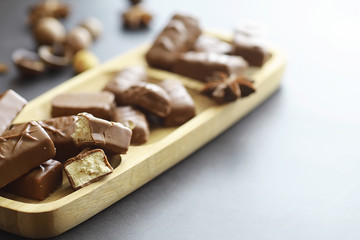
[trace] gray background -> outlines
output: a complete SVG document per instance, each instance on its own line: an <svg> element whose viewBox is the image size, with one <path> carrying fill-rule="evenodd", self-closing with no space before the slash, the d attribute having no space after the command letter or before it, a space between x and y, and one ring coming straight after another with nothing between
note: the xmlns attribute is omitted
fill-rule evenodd
<svg viewBox="0 0 360 240"><path fill-rule="evenodd" d="M290 239L360 239L360 153L359 149L360 121L360 75L359 71L360 37L360 1L337 1L265 1L220 1L190 0L174 1L146 0L144 5L154 13L155 18L149 30L135 32L123 31L119 14L129 6L125 0L93 1L68 1L72 6L72 15L64 22L68 29L87 16L97 16L105 25L105 34L91 48L103 62L155 37L175 11L180 10L198 15L204 28L218 28L231 30L242 21L251 19L266 24L272 41L286 50L288 63L281 87L270 99L224 133L171 169L136 191L85 222L61 235L58 239ZM21 1L1 0L0 5L0 61L10 63L10 53L18 47L34 48L34 43L25 24L26 10L34 1ZM18 79L13 66L8 74L0 76L0 91L12 88L29 100L68 79L74 74L70 68L57 74L47 75L38 79ZM0 239L18 239L16 236L0 231Z"/></svg>

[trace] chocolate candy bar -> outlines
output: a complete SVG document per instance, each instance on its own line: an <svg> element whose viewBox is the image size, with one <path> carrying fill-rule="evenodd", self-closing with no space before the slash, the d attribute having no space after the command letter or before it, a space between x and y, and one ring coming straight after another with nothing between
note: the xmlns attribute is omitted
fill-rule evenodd
<svg viewBox="0 0 360 240"><path fill-rule="evenodd" d="M90 92L88 93L67 93L56 96L51 102L52 106L51 113L53 117L67 116L71 115L75 115L82 112L87 112L92 114L97 117L109 120L112 118L112 114L115 107L115 97L113 93L107 92Z"/></svg>
<svg viewBox="0 0 360 240"><path fill-rule="evenodd" d="M195 116L195 105L193 100L189 94L186 89L180 81L173 79L169 80L165 80L158 84L169 94L171 100L170 103L171 108L170 112L164 119L164 126L176 126L180 125L184 123Z"/></svg>
<svg viewBox="0 0 360 240"><path fill-rule="evenodd" d="M232 74L239 75L243 75L248 66L247 62L241 57L237 56L232 56L210 52L188 52L181 55L174 65L174 72L188 77L203 81L207 81L208 78L212 76L216 72L224 72L229 75Z"/></svg>
<svg viewBox="0 0 360 240"><path fill-rule="evenodd" d="M179 14L175 14L172 18L168 24L159 35L147 53L145 57L147 62L150 66L167 70L171 70L179 54L187 51L193 48L195 42L201 32L197 19L191 16Z"/></svg>
<svg viewBox="0 0 360 240"><path fill-rule="evenodd" d="M243 24L235 30L233 42L234 50L234 55L242 56L249 64L250 66L254 66L261 67L265 62L269 56L269 52L266 41L266 37L263 29L259 25L253 24Z"/></svg>
<svg viewBox="0 0 360 240"><path fill-rule="evenodd" d="M161 88L155 84L145 82L146 78L147 78L145 69L141 67L133 67L125 69L118 74L114 79L109 82L105 88L105 90L111 92L115 94L116 101L118 105L132 105L140 107L150 112L162 117L166 116L170 111L170 99L167 93Z"/></svg>
<svg viewBox="0 0 360 240"><path fill-rule="evenodd" d="M109 163L105 154L103 150L99 149L90 150L86 149L73 158L68 159L64 164L64 169L68 179L70 183L75 190L86 186L113 172L113 169Z"/></svg>
<svg viewBox="0 0 360 240"><path fill-rule="evenodd" d="M71 136L75 130L75 124L78 116L65 116L63 117L58 117L46 120L38 121L39 124L43 127L50 137L54 143L56 150L56 156L53 158L62 162L68 159L77 155L82 149L76 146L74 141Z"/></svg>
<svg viewBox="0 0 360 240"><path fill-rule="evenodd" d="M115 109L113 121L118 122L119 122L125 125L129 123L130 121L133 126L132 131L131 144L135 145L139 145L144 143L148 140L149 132L149 126L145 116L142 112L130 106L122 106L124 107L119 107Z"/></svg>
<svg viewBox="0 0 360 240"><path fill-rule="evenodd" d="M61 163L55 160L47 160L39 166L34 168L24 175L12 182L5 186L4 190L11 193L24 197L37 200L44 200L54 192L57 188L61 186L63 180L62 167Z"/></svg>
<svg viewBox="0 0 360 240"><path fill-rule="evenodd" d="M120 123L111 122L100 118L97 118L92 115L88 113L79 113L76 121L75 132L71 136L77 145L78 146L83 148L86 147L97 147L101 148L106 152L110 154L122 154L126 153L129 147L131 139L132 131L127 127Z"/></svg>
<svg viewBox="0 0 360 240"><path fill-rule="evenodd" d="M230 54L233 50L233 49L232 45L215 37L206 35L201 35L197 40L195 43L194 48L193 50L197 52L213 52L223 54Z"/></svg>
<svg viewBox="0 0 360 240"><path fill-rule="evenodd" d="M11 123L17 115L23 108L26 104L28 102L14 91L10 89L6 91L0 95L0 134L2 134L11 124Z"/></svg>
<svg viewBox="0 0 360 240"><path fill-rule="evenodd" d="M55 153L55 148L53 143L46 131L35 121L30 121L30 122L16 126L12 129L3 133L3 134L0 138L0 188L13 181L29 171L33 168L39 166L41 163L54 157Z"/></svg>
<svg viewBox="0 0 360 240"><path fill-rule="evenodd" d="M147 78L146 68L139 66L132 66L134 67L129 67L124 69L117 74L105 87L104 90L107 91L112 92L115 96L115 97L117 104L121 105L127 102L127 99L123 96L125 92L126 92L128 88L135 84L140 82L144 82Z"/></svg>

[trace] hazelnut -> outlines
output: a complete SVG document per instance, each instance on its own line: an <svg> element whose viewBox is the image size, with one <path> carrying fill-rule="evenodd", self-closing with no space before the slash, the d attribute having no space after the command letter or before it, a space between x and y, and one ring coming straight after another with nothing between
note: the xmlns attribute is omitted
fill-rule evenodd
<svg viewBox="0 0 360 240"><path fill-rule="evenodd" d="M46 17L39 20L34 29L34 37L36 41L39 45L52 45L56 43L60 43L64 41L66 36L66 31L64 27L61 22L54 18L48 17Z"/></svg>
<svg viewBox="0 0 360 240"><path fill-rule="evenodd" d="M37 76L45 72L45 66L43 62L41 62L41 61L36 53L25 49L18 49L14 51L12 55L12 59L18 70L20 74L21 75L29 77Z"/></svg>
<svg viewBox="0 0 360 240"><path fill-rule="evenodd" d="M1 63L0 61L0 74L6 73L8 71L8 67L5 63Z"/></svg>
<svg viewBox="0 0 360 240"><path fill-rule="evenodd" d="M72 53L68 47L67 49L64 45L60 44L56 44L52 46L50 46L44 45L39 47L38 52L40 59L51 69L58 69L66 66L70 64L72 59Z"/></svg>
<svg viewBox="0 0 360 240"><path fill-rule="evenodd" d="M75 55L73 59L73 66L74 70L78 73L80 73L84 71L94 67L98 65L99 63L99 61L96 55L91 52L87 50L79 50Z"/></svg>
<svg viewBox="0 0 360 240"><path fill-rule="evenodd" d="M28 21L31 26L35 26L38 21L42 18L44 17L65 18L67 17L70 11L70 9L68 5L64 4L57 0L45 0L36 5L31 7L29 13L28 17Z"/></svg>
<svg viewBox="0 0 360 240"><path fill-rule="evenodd" d="M83 27L88 30L91 35L93 39L97 39L101 34L103 30L103 25L100 20L96 19L98 18L90 17L81 22L80 26Z"/></svg>
<svg viewBox="0 0 360 240"><path fill-rule="evenodd" d="M83 49L87 49L92 43L92 39L91 35L88 30L82 27L75 27L67 34L66 41L67 45L75 52L76 52Z"/></svg>

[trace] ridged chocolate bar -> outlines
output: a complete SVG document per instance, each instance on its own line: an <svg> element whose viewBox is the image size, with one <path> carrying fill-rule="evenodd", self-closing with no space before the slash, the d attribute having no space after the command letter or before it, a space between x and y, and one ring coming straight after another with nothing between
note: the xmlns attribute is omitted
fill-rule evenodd
<svg viewBox="0 0 360 240"><path fill-rule="evenodd" d="M175 73L206 82L209 77L213 76L215 72L223 72L229 75L234 74L240 76L244 74L248 66L247 62L241 57L237 56L233 56L222 54L210 52L194 52L193 51L182 54L176 62L173 69Z"/></svg>
<svg viewBox="0 0 360 240"><path fill-rule="evenodd" d="M179 14L175 14L172 18L168 24L158 36L149 50L146 54L145 58L147 62L150 66L167 70L171 70L179 54L187 51L193 48L195 42L198 37L201 33L198 21L195 17L187 15Z"/></svg>
<svg viewBox="0 0 360 240"><path fill-rule="evenodd" d="M171 108L170 112L164 119L164 126L177 126L182 124L186 122L192 118L196 115L195 110L195 105L193 100L182 83L180 81L173 79L170 80L165 80L159 83L159 87L160 86L167 92L170 97L170 104Z"/></svg>
<svg viewBox="0 0 360 240"><path fill-rule="evenodd" d="M223 41L218 38L212 36L206 35L201 35L197 40L195 43L194 48L193 50L197 52L212 52L224 54L228 54L232 53L233 49L232 45L230 43Z"/></svg>
<svg viewBox="0 0 360 240"><path fill-rule="evenodd" d="M3 133L3 134L0 138L0 188L13 181L29 171L35 167L39 166L41 163L54 157L55 153L55 147L53 142L43 128L35 121L30 121L30 122L16 126L12 129Z"/></svg>

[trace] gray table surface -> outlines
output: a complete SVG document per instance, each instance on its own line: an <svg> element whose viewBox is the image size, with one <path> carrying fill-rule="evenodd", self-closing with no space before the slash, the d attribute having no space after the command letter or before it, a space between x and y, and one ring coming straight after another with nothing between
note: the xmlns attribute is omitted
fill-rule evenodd
<svg viewBox="0 0 360 240"><path fill-rule="evenodd" d="M360 1L344 1L308 0L295 2L282 0L268 1L218 1L192 0L172 1L146 0L144 5L154 13L155 18L150 29L136 32L123 31L119 14L129 6L125 0L83 1L68 1L72 6L72 15L64 22L68 29L87 16L96 16L105 24L105 34L91 48L103 62L155 37L173 13L180 10L198 15L204 28L218 28L232 30L239 23L248 19L267 24L271 41L286 49L288 60L287 69L280 89L267 101L224 133L174 167L139 189L83 223L61 235L57 239L360 239L360 152L359 148L360 122L360 80L359 65L360 43ZM1 0L0 5L0 61L11 65L10 54L18 47L35 48L29 31L25 24L26 10L34 1L21 1ZM0 90L13 89L29 100L68 79L74 74L70 68L58 73L31 80L18 78L12 65L10 72L0 76ZM18 239L14 235L0 231L0 239Z"/></svg>

